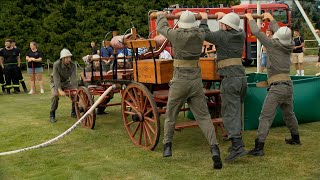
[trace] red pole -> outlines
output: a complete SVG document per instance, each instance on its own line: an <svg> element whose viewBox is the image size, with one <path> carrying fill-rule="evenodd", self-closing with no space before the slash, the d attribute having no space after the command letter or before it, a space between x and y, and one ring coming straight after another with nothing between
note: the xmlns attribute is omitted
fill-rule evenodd
<svg viewBox="0 0 320 180"><path fill-rule="evenodd" d="M33 80L34 90L33 94L36 94L36 88L35 79L36 81L35 72L34 63L32 60L32 70Z"/></svg>

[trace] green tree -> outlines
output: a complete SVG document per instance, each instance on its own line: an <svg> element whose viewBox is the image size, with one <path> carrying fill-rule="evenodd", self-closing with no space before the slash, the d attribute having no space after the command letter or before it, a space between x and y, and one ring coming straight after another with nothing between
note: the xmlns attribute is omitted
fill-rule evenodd
<svg viewBox="0 0 320 180"><path fill-rule="evenodd" d="M107 32L118 31L118 34L123 34L133 26L137 28L139 36L147 37L149 33L148 20L148 10L162 10L170 5L177 3L195 7L214 6L218 6L218 4L233 5L239 3L239 0L230 1L226 0L211 1L207 0L171 0L167 1L151 0L147 1L143 0L111 0L109 1L103 0L12 0L1 0L0 11L0 39L2 43L7 38L15 38L18 46L22 49L22 58L24 58L29 46L29 41L36 41L39 45L39 49L44 52L45 59L49 59L53 61L59 58L59 55L62 48L67 48L74 54L74 59L78 60L83 56L90 53L90 42L95 41L99 47ZM111 40L109 35L108 40Z"/></svg>

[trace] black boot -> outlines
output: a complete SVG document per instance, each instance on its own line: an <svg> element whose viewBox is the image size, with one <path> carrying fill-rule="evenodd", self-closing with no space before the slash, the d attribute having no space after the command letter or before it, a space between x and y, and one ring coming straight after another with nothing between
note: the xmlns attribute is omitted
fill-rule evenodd
<svg viewBox="0 0 320 180"><path fill-rule="evenodd" d="M24 81L22 81L20 82L23 88L25 93L28 93L28 90Z"/></svg>
<svg viewBox="0 0 320 180"><path fill-rule="evenodd" d="M258 156L264 156L264 142L259 142L259 140L257 139L255 139L255 145L254 149L250 150L248 153L249 155Z"/></svg>
<svg viewBox="0 0 320 180"><path fill-rule="evenodd" d="M225 161L232 161L239 157L246 155L247 153L243 147L244 146L243 143L241 136L240 138L231 138L232 144L232 149L230 153L226 159L225 157Z"/></svg>
<svg viewBox="0 0 320 180"><path fill-rule="evenodd" d="M287 144L296 145L301 145L299 134L297 135L295 135L291 134L291 138L289 139L286 138L285 141Z"/></svg>
<svg viewBox="0 0 320 180"><path fill-rule="evenodd" d="M216 169L221 169L223 165L222 164L221 158L220 155L220 151L218 145L215 144L211 146L211 151L213 163L213 168Z"/></svg>
<svg viewBox="0 0 320 180"><path fill-rule="evenodd" d="M56 122L55 115L55 111L50 111L50 121L51 123L55 123Z"/></svg>
<svg viewBox="0 0 320 180"><path fill-rule="evenodd" d="M10 89L7 89L7 90L6 94L10 95L11 94Z"/></svg>
<svg viewBox="0 0 320 180"><path fill-rule="evenodd" d="M164 143L163 157L171 157L172 155L172 143L170 142L165 144Z"/></svg>
<svg viewBox="0 0 320 180"><path fill-rule="evenodd" d="M2 88L2 92L5 93L5 89L3 85Z"/></svg>
<svg viewBox="0 0 320 180"><path fill-rule="evenodd" d="M102 107L98 106L97 110L97 114L100 115L104 114L108 114L109 113L105 112L106 107Z"/></svg>
<svg viewBox="0 0 320 180"><path fill-rule="evenodd" d="M16 87L14 87L14 94L20 94L20 88Z"/></svg>
<svg viewBox="0 0 320 180"><path fill-rule="evenodd" d="M75 109L75 104L76 103L72 102L72 106L71 115L72 118L77 118L77 117Z"/></svg>

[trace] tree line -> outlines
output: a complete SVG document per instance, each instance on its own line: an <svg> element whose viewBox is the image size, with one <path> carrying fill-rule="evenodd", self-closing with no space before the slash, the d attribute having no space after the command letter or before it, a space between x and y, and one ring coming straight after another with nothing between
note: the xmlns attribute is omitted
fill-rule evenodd
<svg viewBox="0 0 320 180"><path fill-rule="evenodd" d="M146 1L144 0L59 0L2 0L0 7L0 39L3 44L6 38L13 38L17 41L17 46L22 49L22 57L25 57L25 54L29 48L29 42L36 41L39 45L39 49L44 52L45 59L49 59L53 61L59 58L59 54L62 48L66 47L72 52L75 57L74 59L78 59L87 54L90 54L90 42L95 41L99 45L109 31L118 31L118 34L122 34L133 25L137 28L138 33L144 37L148 36L148 19L147 15L149 10L162 10L172 4L183 3L190 6L195 6L201 4L208 5L212 5L224 3L228 3L229 1L220 0L213 3L208 0L183 0L179 1L171 0L167 1L153 0Z"/></svg>
<svg viewBox="0 0 320 180"><path fill-rule="evenodd" d="M99 45L109 31L118 31L118 34L122 34L133 25L137 28L137 32L143 37L147 37L149 33L148 20L147 14L151 10L162 10L170 5L175 4L186 5L190 7L213 6L217 7L219 4L230 5L240 4L240 0L218 0L214 1L208 0L169 0L165 1L157 0L84 0L1 0L0 9L0 39L4 46L5 38L13 38L17 41L17 46L22 49L22 55L23 59L29 47L29 42L35 41L39 44L39 48L44 54L45 59L49 59L53 61L59 58L59 54L62 48L67 47L75 56L74 60L78 60L83 56L90 53L90 42L94 41ZM311 7L305 11L310 10L311 14L319 19L316 6L301 1L305 7ZM296 18L301 18L297 12ZM298 21L293 21L293 26Z"/></svg>

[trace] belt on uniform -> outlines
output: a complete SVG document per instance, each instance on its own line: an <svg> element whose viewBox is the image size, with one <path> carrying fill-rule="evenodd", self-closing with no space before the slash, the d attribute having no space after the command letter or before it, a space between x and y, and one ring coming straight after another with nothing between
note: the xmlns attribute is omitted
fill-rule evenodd
<svg viewBox="0 0 320 180"><path fill-rule="evenodd" d="M241 58L228 58L230 59L226 59L218 61L218 69L233 65L242 65L242 63Z"/></svg>
<svg viewBox="0 0 320 180"><path fill-rule="evenodd" d="M288 81L283 81L285 82L281 81L283 82L275 82L270 84L270 86L275 85L290 85Z"/></svg>
<svg viewBox="0 0 320 180"><path fill-rule="evenodd" d="M174 59L173 66L176 67L199 67L199 60L184 60Z"/></svg>
<svg viewBox="0 0 320 180"><path fill-rule="evenodd" d="M291 81L290 75L289 74L281 73L282 74L277 74L270 77L270 79L269 77L267 81L269 86L273 83L281 81Z"/></svg>
<svg viewBox="0 0 320 180"><path fill-rule="evenodd" d="M290 75L288 74L282 73L280 74L274 75L267 79L269 80L265 81L262 81L257 83L256 86L259 87L268 87L272 85L284 84L289 85L288 81L291 81Z"/></svg>

